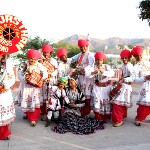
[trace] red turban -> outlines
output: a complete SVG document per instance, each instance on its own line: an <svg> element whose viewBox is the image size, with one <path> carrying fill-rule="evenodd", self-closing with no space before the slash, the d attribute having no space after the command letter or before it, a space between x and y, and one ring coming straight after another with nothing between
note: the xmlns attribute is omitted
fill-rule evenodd
<svg viewBox="0 0 150 150"><path fill-rule="evenodd" d="M40 54L39 51L33 49L29 49L31 50L28 50L27 55L28 58L32 58L37 60L38 59L40 58Z"/></svg>
<svg viewBox="0 0 150 150"><path fill-rule="evenodd" d="M131 56L132 56L130 51L126 49L125 49L121 51L120 56L121 58L126 57L131 58Z"/></svg>
<svg viewBox="0 0 150 150"><path fill-rule="evenodd" d="M78 39L78 45L79 47L88 46L89 45L87 40L80 39L79 41Z"/></svg>
<svg viewBox="0 0 150 150"><path fill-rule="evenodd" d="M106 59L106 55L102 52L98 51L100 52L95 52L97 53L93 56L97 59L101 59L105 60Z"/></svg>
<svg viewBox="0 0 150 150"><path fill-rule="evenodd" d="M53 48L49 45L46 44L42 46L42 52L53 52Z"/></svg>
<svg viewBox="0 0 150 150"><path fill-rule="evenodd" d="M61 49L58 49L56 56L59 58L64 55L67 55L68 51L68 50L64 48L59 48Z"/></svg>
<svg viewBox="0 0 150 150"><path fill-rule="evenodd" d="M134 46L131 52L132 55L141 55L143 52L143 48L139 46L135 46L135 48Z"/></svg>

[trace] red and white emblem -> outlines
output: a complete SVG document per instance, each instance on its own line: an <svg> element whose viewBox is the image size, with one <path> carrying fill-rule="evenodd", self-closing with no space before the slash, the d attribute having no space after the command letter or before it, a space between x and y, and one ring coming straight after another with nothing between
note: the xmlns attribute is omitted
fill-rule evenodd
<svg viewBox="0 0 150 150"><path fill-rule="evenodd" d="M27 42L28 38L28 33L26 27L21 23L23 22L16 17L11 15L0 15L0 52L5 53L13 53L23 49L23 48Z"/></svg>

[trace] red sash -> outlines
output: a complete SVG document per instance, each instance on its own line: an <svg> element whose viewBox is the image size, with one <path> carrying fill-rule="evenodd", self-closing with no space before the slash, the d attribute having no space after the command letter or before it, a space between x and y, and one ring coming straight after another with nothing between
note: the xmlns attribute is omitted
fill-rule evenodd
<svg viewBox="0 0 150 150"><path fill-rule="evenodd" d="M84 56L83 52L80 56L79 60L78 61L77 65L81 65L80 64L82 61Z"/></svg>

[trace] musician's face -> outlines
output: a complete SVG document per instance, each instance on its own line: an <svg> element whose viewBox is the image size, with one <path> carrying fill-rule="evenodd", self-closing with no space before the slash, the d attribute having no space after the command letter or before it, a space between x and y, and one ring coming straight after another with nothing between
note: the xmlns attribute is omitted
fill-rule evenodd
<svg viewBox="0 0 150 150"><path fill-rule="evenodd" d="M95 58L95 62L97 66L102 66L104 60L103 59L99 59Z"/></svg>
<svg viewBox="0 0 150 150"><path fill-rule="evenodd" d="M123 57L121 58L124 64L127 64L128 63L130 59L127 57Z"/></svg>
<svg viewBox="0 0 150 150"><path fill-rule="evenodd" d="M58 81L58 88L60 89L64 89L65 87L65 85Z"/></svg>
<svg viewBox="0 0 150 150"><path fill-rule="evenodd" d="M28 58L28 60L30 65L34 65L35 64L37 60L32 58Z"/></svg>
<svg viewBox="0 0 150 150"><path fill-rule="evenodd" d="M70 88L73 89L75 86L76 88L76 82L74 80L70 79L69 78L69 83L68 83Z"/></svg>
<svg viewBox="0 0 150 150"><path fill-rule="evenodd" d="M82 46L81 48L80 46L80 51L83 53L87 52L88 48L88 46Z"/></svg>
<svg viewBox="0 0 150 150"><path fill-rule="evenodd" d="M142 59L143 58L142 55L134 55L135 58L137 62L140 62Z"/></svg>
<svg viewBox="0 0 150 150"><path fill-rule="evenodd" d="M60 58L61 61L65 63L67 62L67 55L62 55Z"/></svg>
<svg viewBox="0 0 150 150"><path fill-rule="evenodd" d="M47 59L51 57L51 53L49 52L43 52L44 57Z"/></svg>

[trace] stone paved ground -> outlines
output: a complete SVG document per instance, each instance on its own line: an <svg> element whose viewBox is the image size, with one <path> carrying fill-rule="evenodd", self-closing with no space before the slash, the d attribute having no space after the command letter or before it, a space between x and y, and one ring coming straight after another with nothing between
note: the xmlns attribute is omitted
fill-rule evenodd
<svg viewBox="0 0 150 150"><path fill-rule="evenodd" d="M71 133L62 134L58 134L51 131L50 128L45 128L44 126L44 122L40 121L38 123L36 127L31 127L28 121L22 119L23 115L23 114L19 107L17 105L16 108L16 112L17 116L15 120L12 124L11 126L12 136L10 140L8 141L0 141L0 150L117 150L115 149L122 150L130 150L128 149L137 150L149 150L150 148L150 127L149 120L150 118L148 116L146 123L143 123L141 127L138 127L133 124L134 118L136 114L136 110L137 106L135 104L136 99L140 85L133 85L133 97L134 105L128 112L128 117L124 120L124 124L120 127L113 127L111 123L112 122L107 123L104 130L98 131L96 133L89 135L75 135ZM52 127L56 124L52 123L51 126ZM15 97L15 90L13 93Z"/></svg>

